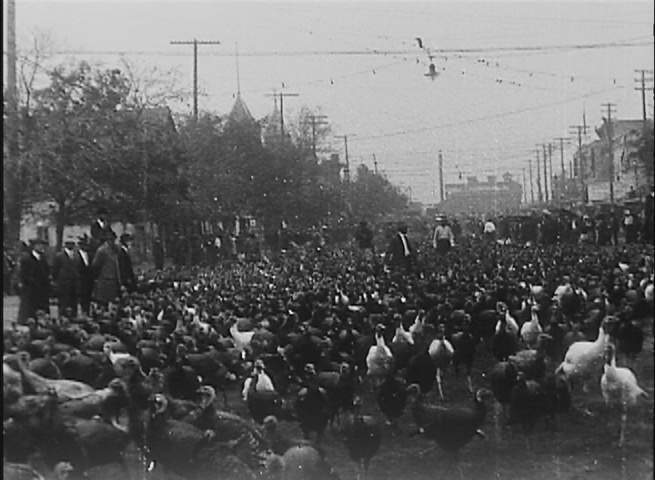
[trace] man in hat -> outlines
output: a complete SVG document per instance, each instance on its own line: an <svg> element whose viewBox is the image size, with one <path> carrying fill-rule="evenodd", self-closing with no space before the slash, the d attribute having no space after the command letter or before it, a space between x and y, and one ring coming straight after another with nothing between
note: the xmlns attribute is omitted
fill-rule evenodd
<svg viewBox="0 0 655 480"><path fill-rule="evenodd" d="M118 249L115 243L116 235L111 228L107 228L104 234L104 242L97 250L92 262L92 267L94 282L93 299L99 304L105 306L120 296L120 288L121 284L118 260Z"/></svg>
<svg viewBox="0 0 655 480"><path fill-rule="evenodd" d="M129 293L136 289L136 279L133 268L129 250L132 244L132 236L128 233L123 233L120 237L120 245L118 251L118 261L121 284Z"/></svg>
<svg viewBox="0 0 655 480"><path fill-rule="evenodd" d="M362 220L359 225L359 226L355 232L355 238L358 244L358 247L362 250L373 250L373 233L365 220Z"/></svg>
<svg viewBox="0 0 655 480"><path fill-rule="evenodd" d="M78 239L78 248L75 259L78 272L77 292L77 296L82 312L88 315L90 312L90 305L92 296L94 279L91 264L92 259L90 253L90 244L86 235Z"/></svg>
<svg viewBox="0 0 655 480"><path fill-rule="evenodd" d="M91 234L92 244L96 243L98 246L103 243L106 229L109 227L109 223L107 219L108 211L104 208L99 208L97 211L96 218L91 226Z"/></svg>
<svg viewBox="0 0 655 480"><path fill-rule="evenodd" d="M387 251L387 261L389 265L397 268L404 269L408 272L411 271L415 253L413 248L407 236L407 225L401 222L398 226L397 233L392 238Z"/></svg>
<svg viewBox="0 0 655 480"><path fill-rule="evenodd" d="M76 259L77 254L74 249L75 245L75 240L71 237L67 237L64 242L64 246L63 250L57 253L53 262L52 275L56 294L58 299L59 317L65 313L75 315L77 312L77 288L79 280L79 271Z"/></svg>
<svg viewBox="0 0 655 480"><path fill-rule="evenodd" d="M625 240L628 244L637 242L638 227L637 220L629 208L624 211L623 225L625 236Z"/></svg>
<svg viewBox="0 0 655 480"><path fill-rule="evenodd" d="M439 254L446 254L454 243L454 235L449 225L448 226L444 217L439 216L437 219L437 225L435 228L433 236L433 246Z"/></svg>
<svg viewBox="0 0 655 480"><path fill-rule="evenodd" d="M20 303L18 317L18 322L24 322L29 318L34 318L37 310L49 311L50 269L45 256L45 252L46 242L41 239L35 239L30 242L30 249L22 257L20 261L19 289L20 293Z"/></svg>

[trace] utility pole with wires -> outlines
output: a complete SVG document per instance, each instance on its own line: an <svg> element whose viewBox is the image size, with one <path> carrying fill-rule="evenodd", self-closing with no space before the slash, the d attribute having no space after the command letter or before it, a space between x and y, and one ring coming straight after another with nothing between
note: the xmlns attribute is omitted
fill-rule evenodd
<svg viewBox="0 0 655 480"><path fill-rule="evenodd" d="M438 155L439 180L440 190L440 202L444 202L445 198L444 184L443 165L443 156L441 150L439 150Z"/></svg>
<svg viewBox="0 0 655 480"><path fill-rule="evenodd" d="M547 204L549 201L548 187L548 183L547 178L548 180L547 165L547 149L546 144L542 144L543 152L543 163L544 179L543 183L544 189L544 199Z"/></svg>
<svg viewBox="0 0 655 480"><path fill-rule="evenodd" d="M170 45L193 45L193 112L194 120L198 120L198 45L217 45L221 43L218 41L202 41L194 38L192 41L171 41Z"/></svg>
<svg viewBox="0 0 655 480"><path fill-rule="evenodd" d="M285 137L284 126L284 105L283 101L284 97L297 97L300 95L297 93L291 93L283 92L277 93L273 92L272 94L267 94L267 96L279 97L280 107L280 129L281 141L283 142Z"/></svg>
<svg viewBox="0 0 655 480"><path fill-rule="evenodd" d="M646 78L646 74L653 75L653 70L648 70L642 69L640 70L635 70L636 73L640 73L640 79L635 79L635 82L640 83L640 86L634 89L641 92L642 100L643 132L647 132L648 128L647 118L646 103L646 90L653 90L653 86L646 87L646 82L653 82L653 77Z"/></svg>
<svg viewBox="0 0 655 480"><path fill-rule="evenodd" d="M568 143L571 139L570 137L558 137L553 140L559 141L560 149L561 172L561 176L562 180L566 180L566 174L564 158L564 142Z"/></svg>
<svg viewBox="0 0 655 480"><path fill-rule="evenodd" d="M528 158L529 175L530 187L530 194L531 204L534 204L535 200L534 191L533 178L532 159Z"/></svg>
<svg viewBox="0 0 655 480"><path fill-rule="evenodd" d="M549 168L550 174L549 178L550 192L550 197L552 203L555 199L554 198L553 175L552 152L552 150L553 145L549 142L548 144L548 148Z"/></svg>
<svg viewBox="0 0 655 480"><path fill-rule="evenodd" d="M328 124L326 115L312 115L307 116L311 120L312 132L312 148L313 158L315 159L317 158L316 151L316 127L319 126Z"/></svg>
<svg viewBox="0 0 655 480"><path fill-rule="evenodd" d="M539 156L540 150L538 145L535 151L536 151L536 171L537 179L536 177L537 185L538 197L538 201L540 204L543 202L543 198L541 186L540 169L540 163Z"/></svg>
<svg viewBox="0 0 655 480"><path fill-rule="evenodd" d="M584 179L585 175L584 172L586 167L583 154L582 145L582 139L583 135L586 135L586 132L589 127L583 123L583 125L576 125L570 126L571 131L569 132L573 134L577 134L578 144L578 158L574 161L573 166L571 173L571 178L579 177L580 181L584 183Z"/></svg>
<svg viewBox="0 0 655 480"><path fill-rule="evenodd" d="M340 136L336 136L335 138L343 139L344 142L345 158L344 179L347 184L350 184L350 168L348 150L348 135L344 135Z"/></svg>
<svg viewBox="0 0 655 480"><path fill-rule="evenodd" d="M527 204L527 194L526 179L525 168L522 168L522 176L523 196L523 200L524 204Z"/></svg>
<svg viewBox="0 0 655 480"><path fill-rule="evenodd" d="M7 145L7 163L9 168L3 182L7 194L3 209L8 221L5 238L18 241L20 234L20 228L23 198L22 189L22 167L19 152L19 131L17 69L16 26L16 0L8 0L7 9L7 53L6 58L7 78L6 91L5 130Z"/></svg>
<svg viewBox="0 0 655 480"><path fill-rule="evenodd" d="M609 183L610 203L614 205L614 185L615 169L614 162L613 139L613 128L611 116L616 105L610 102L601 105L606 107L607 118L606 125L606 130L608 141L609 172Z"/></svg>

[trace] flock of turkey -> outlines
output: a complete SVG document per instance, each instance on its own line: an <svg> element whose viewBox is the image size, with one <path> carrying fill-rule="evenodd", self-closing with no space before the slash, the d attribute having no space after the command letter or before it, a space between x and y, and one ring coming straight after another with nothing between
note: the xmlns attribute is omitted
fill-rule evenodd
<svg viewBox="0 0 655 480"><path fill-rule="evenodd" d="M459 452L476 437L485 437L489 406L500 405L499 421L529 434L543 417L556 429L557 416L573 409L588 413L585 405L574 405L577 389L600 389L604 401L622 420L617 444L624 446L628 409L650 395L640 387L633 371L616 361L632 363L640 352L653 312L652 262L635 250L627 268L616 267L627 253L611 248L583 263L570 259L585 255L573 245L548 252L534 247L510 252L470 244L467 257L423 255L418 271L408 276L387 272L358 252L339 249L288 256L274 264L234 264L221 271L170 271L168 277L144 282L142 290L89 317L52 319L42 311L26 325L13 325L4 331L3 384L4 478L91 478L248 479L339 478L322 447L326 435L337 437L364 478L382 443L401 442L404 435L417 435L439 447L456 466ZM452 402L445 377L452 367L457 379L463 366L469 399ZM228 393L237 391L251 418L236 414ZM298 424L303 437L297 438L282 433L280 422ZM411 411L410 427L398 421ZM552 265L540 260L548 255L554 258Z"/></svg>

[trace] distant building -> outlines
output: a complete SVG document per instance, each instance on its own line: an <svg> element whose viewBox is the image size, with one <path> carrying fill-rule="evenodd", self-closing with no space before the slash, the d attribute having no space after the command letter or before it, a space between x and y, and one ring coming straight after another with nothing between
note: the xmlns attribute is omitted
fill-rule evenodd
<svg viewBox="0 0 655 480"><path fill-rule="evenodd" d="M582 146L582 150L574 153L574 175L579 183L583 184L586 188L589 201L606 201L610 199L609 188L610 174L613 165L614 200L621 200L635 194L643 195L648 193L653 183L652 173L648 171L646 163L640 158L639 150L644 138L644 125L642 120L615 120L611 122L611 127L613 146L613 156L609 157L609 135L610 129L608 123L604 118L602 125L595 129L597 139ZM649 120L647 133L653 135L653 122Z"/></svg>
<svg viewBox="0 0 655 480"><path fill-rule="evenodd" d="M448 214L495 214L520 208L522 196L522 186L517 182L513 180L511 174L505 173L501 182L497 180L496 176L489 175L486 182L481 182L474 176L468 177L466 183L445 184L446 199L437 206L439 210Z"/></svg>

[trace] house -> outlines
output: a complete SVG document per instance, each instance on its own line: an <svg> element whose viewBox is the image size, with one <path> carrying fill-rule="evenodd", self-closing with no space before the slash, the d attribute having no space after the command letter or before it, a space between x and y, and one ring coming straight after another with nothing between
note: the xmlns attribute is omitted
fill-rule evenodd
<svg viewBox="0 0 655 480"><path fill-rule="evenodd" d="M611 125L604 119L602 125L594 130L598 138L591 142L582 146L582 150L574 154L575 175L579 182L585 186L588 194L588 200L598 202L610 200L610 177L613 172L613 178L614 200L621 200L634 195L643 195L649 192L653 182L652 175L652 165L650 171L640 155L640 148L644 139L644 135L653 135L653 121L648 121L645 130L643 120L612 120ZM609 154L610 133L612 140L612 158Z"/></svg>

